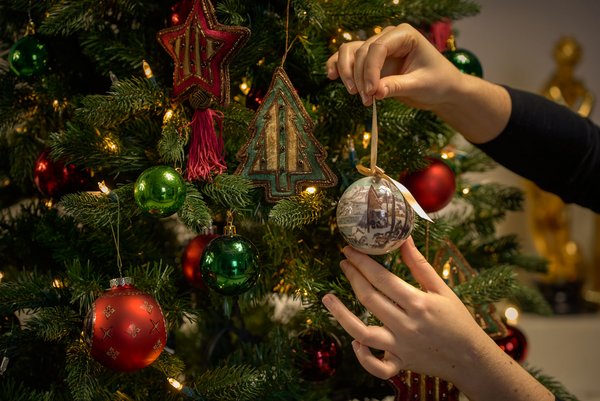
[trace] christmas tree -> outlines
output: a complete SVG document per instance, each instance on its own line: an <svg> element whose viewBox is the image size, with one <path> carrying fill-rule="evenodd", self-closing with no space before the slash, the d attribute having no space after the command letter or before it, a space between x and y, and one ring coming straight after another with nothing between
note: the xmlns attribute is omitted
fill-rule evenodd
<svg viewBox="0 0 600 401"><path fill-rule="evenodd" d="M517 189L478 181L468 174L492 169L492 162L474 148L455 145L455 133L431 113L411 109L394 100L379 101L375 127L371 109L325 76L325 62L341 43L368 37L388 25L408 22L418 27L444 52L451 21L477 14L478 6L469 0L349 0L176 1L118 0L99 2L87 0L36 1L8 0L0 4L0 151L0 399L5 400L307 400L381 398L396 392L399 400L412 396L408 371L387 383L365 373L349 350L351 341L320 304L323 294L334 292L359 315L363 311L338 267L345 239L382 252L376 259L404 279L414 283L392 243L410 234L498 344L514 340L492 305L507 298L528 312L548 313L540 294L517 281L515 270L543 271L544 261L520 254L515 236L498 237L493 227L507 212L520 209L523 197ZM340 198L366 179L366 194L346 201L364 205L365 215L346 232ZM532 373L564 400L573 399L557 382L532 367ZM413 213L411 198L392 179L401 181L436 222ZM478 69L476 57L465 51L472 64L459 66L467 73ZM431 194L424 184L433 176L442 191ZM463 61L452 47L450 57Z"/></svg>

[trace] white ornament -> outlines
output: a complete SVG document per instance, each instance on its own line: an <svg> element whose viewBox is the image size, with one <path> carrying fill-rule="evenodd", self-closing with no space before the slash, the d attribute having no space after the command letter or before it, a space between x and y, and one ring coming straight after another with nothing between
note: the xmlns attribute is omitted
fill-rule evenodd
<svg viewBox="0 0 600 401"><path fill-rule="evenodd" d="M398 248L408 238L412 231L414 220L414 211L395 184L388 179L372 176L359 179L348 187L338 202L337 211L337 226L344 239L353 247L367 254L376 255L385 254Z"/></svg>

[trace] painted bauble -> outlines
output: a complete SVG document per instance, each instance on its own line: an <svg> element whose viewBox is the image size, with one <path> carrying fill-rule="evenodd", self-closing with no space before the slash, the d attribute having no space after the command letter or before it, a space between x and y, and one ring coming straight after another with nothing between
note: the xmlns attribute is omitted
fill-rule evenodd
<svg viewBox="0 0 600 401"><path fill-rule="evenodd" d="M200 268L202 277L207 286L213 290L223 295L232 296L240 295L252 288L255 284L260 274L258 251L254 245L249 240L242 236L236 234L234 235L223 235L210 241L203 252L200 264Z"/></svg>
<svg viewBox="0 0 600 401"><path fill-rule="evenodd" d="M47 53L46 46L33 36L31 35L26 35L13 44L9 52L8 60L11 69L17 76L28 77L36 75L43 71L46 67L47 61Z"/></svg>
<svg viewBox="0 0 600 401"><path fill-rule="evenodd" d="M453 171L447 164L440 160L433 158L428 158L429 165L423 169L412 173L401 176L399 181L408 189L422 208L428 213L435 212L440 210L450 203L455 193L456 187L455 176Z"/></svg>
<svg viewBox="0 0 600 401"><path fill-rule="evenodd" d="M353 247L365 253L373 255L385 254L398 248L408 238L412 231L414 220L414 213L413 209L393 182L385 178L369 177L364 177L351 184L345 191L338 203L337 210L337 226L344 239Z"/></svg>
<svg viewBox="0 0 600 401"><path fill-rule="evenodd" d="M209 233L196 236L189 241L184 250L182 258L182 266L183 274L189 284L198 289L205 289L206 285L204 282L200 268L200 262L204 251L209 242L218 237L220 235Z"/></svg>
<svg viewBox="0 0 600 401"><path fill-rule="evenodd" d="M310 381L322 381L333 376L341 364L341 345L337 337L332 334L320 332L312 330L307 330L299 335L298 340L300 344L300 349L294 351L297 355L297 362L304 378Z"/></svg>
<svg viewBox="0 0 600 401"><path fill-rule="evenodd" d="M95 301L87 316L84 330L87 342L90 346L92 357L107 368L121 372L130 372L146 367L156 360L165 346L167 337L166 325L161 308L154 297L137 289L130 278L111 279L111 287Z"/></svg>
<svg viewBox="0 0 600 401"><path fill-rule="evenodd" d="M171 215L179 210L182 206L185 200L186 190L186 185L181 175L174 169L168 166L154 166L143 171L136 181L134 188L134 197L136 202L142 211L146 214L161 217L165 217Z"/></svg>

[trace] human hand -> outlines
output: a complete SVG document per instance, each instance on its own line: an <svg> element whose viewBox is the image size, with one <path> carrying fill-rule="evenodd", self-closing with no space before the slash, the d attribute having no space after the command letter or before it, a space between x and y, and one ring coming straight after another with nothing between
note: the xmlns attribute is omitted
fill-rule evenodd
<svg viewBox="0 0 600 401"><path fill-rule="evenodd" d="M399 278L368 256L348 246L343 251L348 260L343 260L340 265L351 284L359 301L382 322L383 326L367 326L343 305L338 298L330 293L323 298L323 303L342 326L354 339L353 348L360 363L368 372L385 380L402 370L410 370L443 378L456 383L461 381L460 374L471 370L475 360L479 359L478 353L490 346L497 347L477 324L460 300L418 251L411 237L400 248L403 259L422 289L416 288ZM385 351L381 360L373 355L370 348Z"/></svg>
<svg viewBox="0 0 600 401"><path fill-rule="evenodd" d="M379 34L372 37L365 41L358 41L342 44L337 52L327 62L327 74L330 79L340 78L351 94L359 93L367 106L372 104L372 98L378 99L394 97L411 107L435 111L436 108L451 100L453 89L464 78L462 73L437 50L418 30L407 24L391 27L387 27Z"/></svg>

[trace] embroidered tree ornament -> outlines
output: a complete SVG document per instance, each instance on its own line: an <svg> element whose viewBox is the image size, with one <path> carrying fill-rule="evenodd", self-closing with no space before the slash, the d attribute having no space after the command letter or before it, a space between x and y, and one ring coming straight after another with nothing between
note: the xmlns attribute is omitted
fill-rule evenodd
<svg viewBox="0 0 600 401"><path fill-rule="evenodd" d="M275 71L270 87L249 128L251 136L247 143L238 151L237 157L240 163L235 173L248 178L257 186L264 187L266 201L273 202L299 194L305 188L310 186L321 187L330 187L337 184L337 178L326 162L327 153L313 135L314 125L283 68L278 67Z"/></svg>

